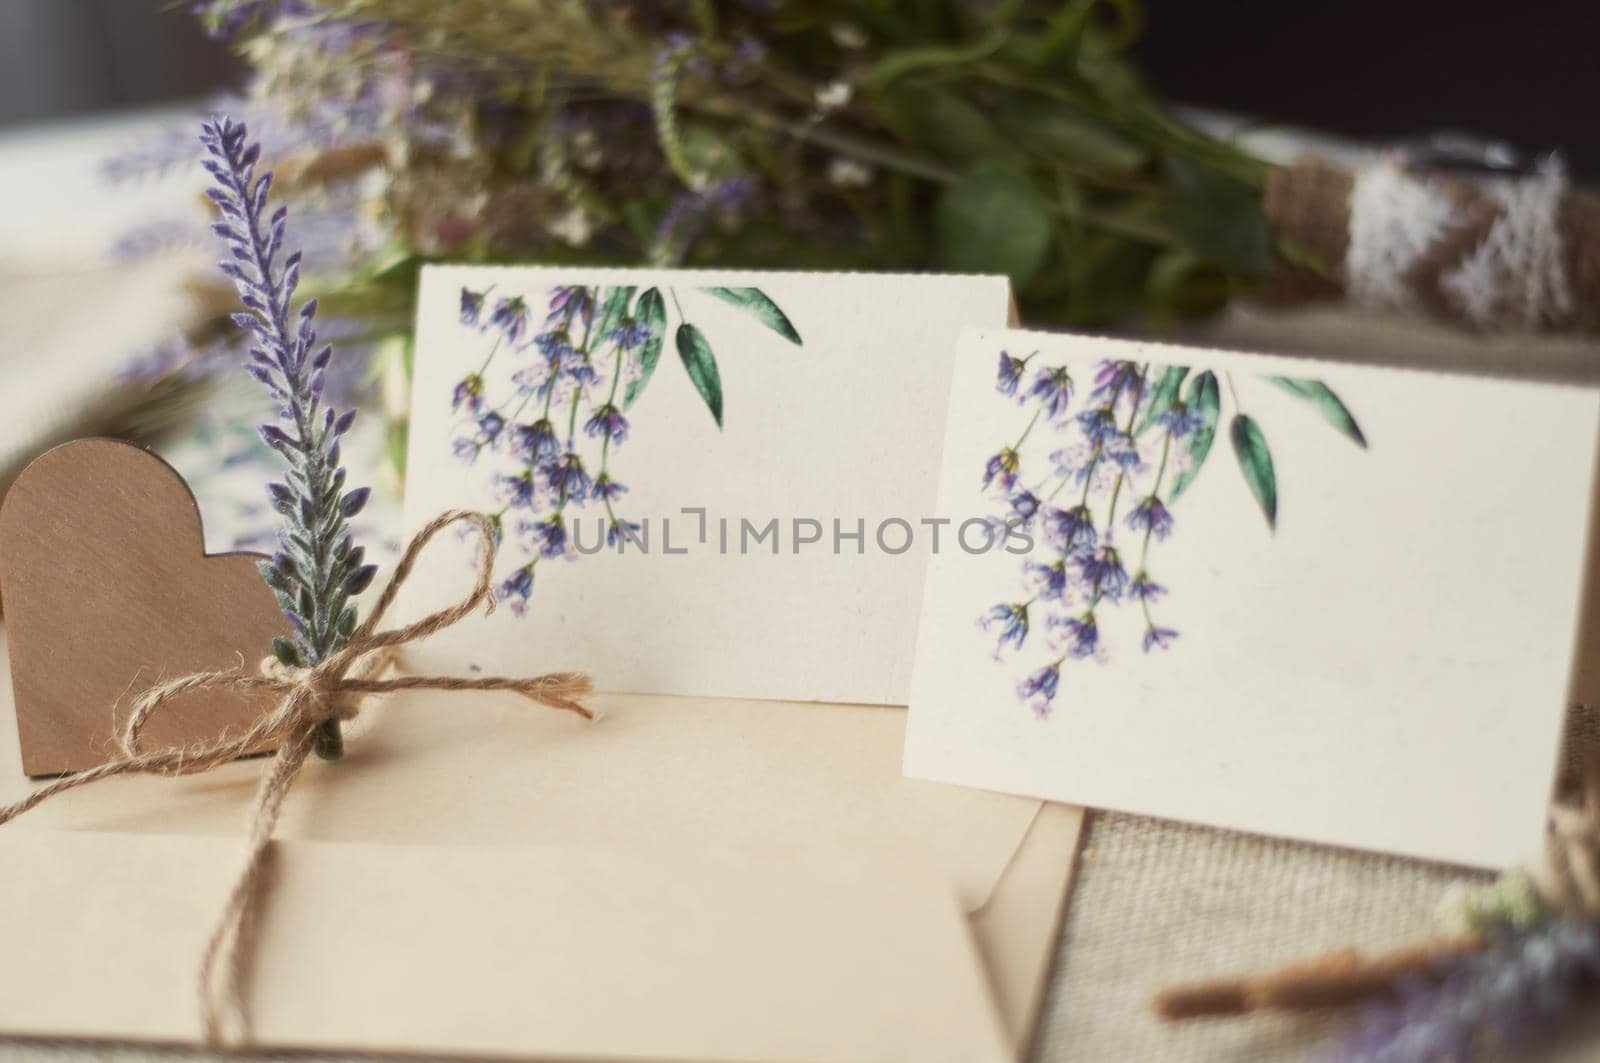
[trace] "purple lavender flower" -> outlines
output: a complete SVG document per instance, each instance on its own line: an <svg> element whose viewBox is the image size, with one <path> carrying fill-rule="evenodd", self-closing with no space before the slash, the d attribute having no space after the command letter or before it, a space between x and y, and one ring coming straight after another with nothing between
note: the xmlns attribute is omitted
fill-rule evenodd
<svg viewBox="0 0 1600 1063"><path fill-rule="evenodd" d="M1150 624L1147 627L1143 637L1143 651L1147 653L1154 648L1167 648L1172 640L1178 638L1178 633L1174 630Z"/></svg>
<svg viewBox="0 0 1600 1063"><path fill-rule="evenodd" d="M1056 661L1037 669L1018 684L1017 692L1020 699L1025 700L1038 696L1045 702L1050 702L1055 696L1059 683L1060 661Z"/></svg>
<svg viewBox="0 0 1600 1063"><path fill-rule="evenodd" d="M1079 426L1086 438L1095 446L1103 446L1107 441L1120 435L1120 430L1116 424L1113 410L1108 407L1098 407L1080 412L1077 416Z"/></svg>
<svg viewBox="0 0 1600 1063"><path fill-rule="evenodd" d="M561 513L555 512L547 520L535 522L530 528L539 544L539 551L542 557L557 557L564 553L567 545L567 533Z"/></svg>
<svg viewBox="0 0 1600 1063"><path fill-rule="evenodd" d="M989 459L985 467L982 486L987 489L990 484L998 479L1003 489L1008 491L1014 486L1020 461L1017 451L1010 447L1002 447L1000 451Z"/></svg>
<svg viewBox="0 0 1600 1063"><path fill-rule="evenodd" d="M1594 995L1600 988L1600 921L1558 917L1525 929L1501 929L1490 950L1461 954L1442 964L1442 981L1403 986L1397 997L1377 997L1348 1024L1337 1048L1325 1058L1331 1063L1430 1063L1485 1058L1515 1058L1533 1041L1554 1031L1562 1017L1593 1008Z"/></svg>
<svg viewBox="0 0 1600 1063"><path fill-rule="evenodd" d="M1174 439L1183 438L1202 426L1207 420L1199 411L1183 403L1176 403L1157 418L1157 424L1171 434Z"/></svg>
<svg viewBox="0 0 1600 1063"><path fill-rule="evenodd" d="M565 327L536 334L533 340L534 345L545 358L553 372L570 361L575 352L571 342L570 334Z"/></svg>
<svg viewBox="0 0 1600 1063"><path fill-rule="evenodd" d="M1102 361L1097 368L1091 398L1095 403L1110 406L1124 393L1127 388L1139 379L1140 371L1138 364L1130 361Z"/></svg>
<svg viewBox="0 0 1600 1063"><path fill-rule="evenodd" d="M1137 531L1142 530L1160 540L1164 540L1172 530L1173 518L1159 497L1152 494L1144 497L1126 517L1125 522L1128 527Z"/></svg>
<svg viewBox="0 0 1600 1063"><path fill-rule="evenodd" d="M610 340L625 352L631 352L638 349L650 338L651 330L646 323L630 318L625 318L610 334Z"/></svg>
<svg viewBox="0 0 1600 1063"><path fill-rule="evenodd" d="M628 490L624 485L613 480L608 473L602 472L595 478L592 490L593 497L598 500L613 501Z"/></svg>
<svg viewBox="0 0 1600 1063"><path fill-rule="evenodd" d="M478 419L478 440L481 446L491 446L500 436L505 426L505 419L497 412L491 411L482 415Z"/></svg>
<svg viewBox="0 0 1600 1063"><path fill-rule="evenodd" d="M1046 540L1062 552L1072 552L1093 547L1098 537L1093 516L1087 505L1081 504L1065 510L1047 506L1043 512L1042 524Z"/></svg>
<svg viewBox="0 0 1600 1063"><path fill-rule="evenodd" d="M567 451L558 459L545 465L543 469L547 487L558 495L561 500L581 503L591 491L592 482L578 454L573 451Z"/></svg>
<svg viewBox="0 0 1600 1063"><path fill-rule="evenodd" d="M1115 601L1120 599L1127 586L1127 574L1115 549L1109 545L1104 545L1097 551L1079 556L1077 562L1081 579L1089 587L1092 598L1096 600L1103 598Z"/></svg>
<svg viewBox="0 0 1600 1063"><path fill-rule="evenodd" d="M521 460L530 461L554 457L559 449L557 437L552 423L545 417L535 422L527 424L513 424L510 429L509 436L512 453Z"/></svg>
<svg viewBox="0 0 1600 1063"><path fill-rule="evenodd" d="M1031 491L1023 490L1011 496L1010 503L1012 511L1024 522L1031 520L1040 507L1040 500Z"/></svg>
<svg viewBox="0 0 1600 1063"><path fill-rule="evenodd" d="M585 423L585 432L592 437L605 437L611 442L620 444L626 439L628 423L616 405L608 402L599 407Z"/></svg>
<svg viewBox="0 0 1600 1063"><path fill-rule="evenodd" d="M1006 352L1002 351L999 357L999 368L996 389L1001 395L1015 396L1028 360L1013 358Z"/></svg>
<svg viewBox="0 0 1600 1063"><path fill-rule="evenodd" d="M502 600L509 600L515 612L519 605L524 606L531 595L534 584L534 567L531 562L513 571L506 579L501 582L497 590L497 596Z"/></svg>
<svg viewBox="0 0 1600 1063"><path fill-rule="evenodd" d="M1095 656L1099 643L1099 630L1094 612L1090 610L1080 616L1072 617L1052 618L1051 625L1061 631L1064 651L1070 656L1081 659Z"/></svg>
<svg viewBox="0 0 1600 1063"><path fill-rule="evenodd" d="M467 410L475 414L481 407L484 383L481 376L475 373L467 376L460 381L453 390L451 406L452 410L459 410L464 406Z"/></svg>
<svg viewBox="0 0 1600 1063"><path fill-rule="evenodd" d="M1166 593L1166 588L1162 585L1151 580L1146 572L1140 571L1133 579L1128 588L1128 593L1131 598L1144 602L1154 602Z"/></svg>
<svg viewBox="0 0 1600 1063"><path fill-rule="evenodd" d="M980 626L986 631L998 623L1001 627L996 649L997 653L1010 641L1015 649L1021 649L1029 630L1028 606L1024 603L1002 603L994 606L980 619Z"/></svg>
<svg viewBox="0 0 1600 1063"><path fill-rule="evenodd" d="M525 470L514 476L502 476L500 481L508 507L513 508L533 508L536 503L537 488L532 472Z"/></svg>
<svg viewBox="0 0 1600 1063"><path fill-rule="evenodd" d="M332 348L316 349L315 300L307 301L291 320L291 303L298 281L301 257L297 251L277 261L285 240L287 211L282 207L264 217L272 174L254 175L260 145L248 143L246 127L222 116L204 123L200 138L206 154L202 164L215 181L207 193L221 215L212 230L226 242L231 255L218 269L233 281L246 312L234 314L234 322L252 335L249 370L278 404L279 424L262 426L262 435L283 457L291 472L284 483L269 487L269 499L284 519L280 532L281 550L258 567L292 626L292 637L274 639L274 652L286 666L310 666L321 662L343 645L355 629L357 612L351 600L369 585L377 568L364 563L364 550L355 544L347 522L363 509L369 494L364 487L345 491L346 472L340 460L340 439L353 425L354 410L340 413L322 403ZM343 752L337 722L319 729L316 752L333 760Z"/></svg>
<svg viewBox="0 0 1600 1063"><path fill-rule="evenodd" d="M1117 432L1103 438L1101 450L1101 460L1108 468L1115 467L1127 472L1136 471L1142 467L1142 458L1134 441L1128 434Z"/></svg>
<svg viewBox="0 0 1600 1063"><path fill-rule="evenodd" d="M638 543L641 524L635 521L621 520L613 520L608 524L606 537L607 547L616 548L620 542Z"/></svg>
<svg viewBox="0 0 1600 1063"><path fill-rule="evenodd" d="M595 307L593 294L590 288L583 286L556 286L552 292L546 322L565 321L569 329L574 322L587 327L592 321Z"/></svg>
<svg viewBox="0 0 1600 1063"><path fill-rule="evenodd" d="M460 292L460 323L465 326L476 327L479 323L487 291L475 292L463 286Z"/></svg>
<svg viewBox="0 0 1600 1063"><path fill-rule="evenodd" d="M1028 562L1025 572L1039 598L1048 601L1059 601L1065 598L1069 580L1066 562L1062 558L1050 563Z"/></svg>
<svg viewBox="0 0 1600 1063"><path fill-rule="evenodd" d="M502 329L507 341L514 345L520 340L528 325L528 309L525 300L520 296L508 298L502 298L497 301L489 320L489 325Z"/></svg>
<svg viewBox="0 0 1600 1063"><path fill-rule="evenodd" d="M1050 419L1059 419L1066 412L1072 391L1073 383L1065 367L1040 369L1029 391L1029 396L1041 400L1044 410Z"/></svg>

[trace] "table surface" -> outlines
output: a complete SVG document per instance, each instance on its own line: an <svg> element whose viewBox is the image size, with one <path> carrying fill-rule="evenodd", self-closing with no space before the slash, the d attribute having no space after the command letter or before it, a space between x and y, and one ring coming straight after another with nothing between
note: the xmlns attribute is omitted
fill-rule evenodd
<svg viewBox="0 0 1600 1063"><path fill-rule="evenodd" d="M1036 1060L1254 1061L1303 1058L1326 1040L1329 1028L1324 1021L1274 1017L1169 1026L1156 1021L1147 1007L1150 993L1165 982L1265 969L1343 946L1386 949L1437 933L1435 910L1447 885L1464 877L1460 870L1111 813L1096 813L1089 820L1073 897L1059 938L1056 965L1033 1050ZM24 359L69 361L83 337L62 312L87 277L94 277L96 298L115 298L107 285L148 283L135 271L105 269L106 233L189 190L137 190L127 199L110 201L92 178L93 159L150 127L152 118L140 117L0 135L0 331L30 340L0 353L0 370L10 382ZM1600 381L1600 346L1578 341L1469 337L1428 325L1364 317L1333 308L1285 314L1242 306L1184 338L1223 346L1354 359L1449 365L1567 380ZM44 1063L192 1059L205 1053L144 1047L14 1041L0 1041L0 1057ZM92 399L93 388L80 388L46 419L5 417L11 434L0 438L0 451L24 451L71 424L74 407ZM1537 1057L1562 1061L1595 1058L1595 1041L1573 1037ZM98 365L87 374L102 391L115 391L114 352L97 349ZM30 409L49 398L0 390L0 403ZM159 341L162 322L151 321L148 338ZM1586 713L1576 725L1600 736ZM1600 1037L1600 1015L1591 1028Z"/></svg>

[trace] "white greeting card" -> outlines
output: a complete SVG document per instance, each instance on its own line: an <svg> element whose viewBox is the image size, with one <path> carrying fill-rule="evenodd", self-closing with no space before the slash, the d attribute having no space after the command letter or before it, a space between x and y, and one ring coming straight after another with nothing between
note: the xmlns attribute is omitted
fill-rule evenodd
<svg viewBox="0 0 1600 1063"><path fill-rule="evenodd" d="M905 766L915 776L1300 839L1485 866L1507 865L1536 849L1551 788L1573 660L1583 583L1600 401L1588 390L1017 331L973 331L960 343L945 441L939 512L956 523L989 521L993 543L940 552L932 561L919 635Z"/></svg>
<svg viewBox="0 0 1600 1063"><path fill-rule="evenodd" d="M502 608L487 621L442 632L414 652L431 667L519 674L555 668L589 670L604 690L891 704L906 703L925 568L937 529L922 524L934 507L954 340L964 327L1001 327L1009 321L1010 291L1004 278L552 268L443 267L424 270L420 291L405 512L412 528L449 508L470 508L493 514L503 533L496 578ZM408 587L407 607L419 610L459 598L470 583L466 546L459 557L433 551Z"/></svg>

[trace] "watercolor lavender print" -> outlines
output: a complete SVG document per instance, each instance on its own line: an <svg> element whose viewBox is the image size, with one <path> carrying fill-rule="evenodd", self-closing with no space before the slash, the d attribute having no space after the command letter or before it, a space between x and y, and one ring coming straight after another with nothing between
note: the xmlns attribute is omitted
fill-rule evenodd
<svg viewBox="0 0 1600 1063"><path fill-rule="evenodd" d="M491 516L502 539L501 557L513 558L512 568L500 575L497 592L519 617L525 613L540 562L643 543L640 524L618 514L627 487L613 475L616 452L629 440L629 411L643 398L670 334L684 372L720 430L724 416L724 395L717 361L709 336L685 315L696 299L715 299L743 310L797 348L804 342L788 315L758 287L657 287L573 285L552 287L532 297L460 288L459 325L484 337L483 359L456 382L449 401L458 421L451 446L454 456L465 465L489 468L502 505ZM582 544L575 509L598 511L592 543ZM511 371L490 374L497 363Z"/></svg>
<svg viewBox="0 0 1600 1063"><path fill-rule="evenodd" d="M1107 609L1137 610L1144 653L1170 648L1180 633L1160 621L1160 602L1167 593L1153 549L1175 531L1174 507L1205 465L1227 408L1229 439L1239 469L1269 528L1277 527L1278 476L1263 427L1246 410L1234 375L1122 360L1102 360L1082 385L1064 365L1036 364L1037 352L1020 358L1000 352L996 393L1021 405L1028 415L1019 435L988 458L981 475L981 489L999 505L996 523L1040 537L1045 545L1045 561L1032 552L1021 564L1021 596L996 603L979 618L979 626L992 637L994 659L1035 657L1019 674L1016 695L1041 718L1049 717L1062 684L1062 667L1073 661L1110 659L1100 623ZM1367 439L1345 403L1321 381L1276 376L1244 377L1242 383L1264 382L1300 399L1354 444L1366 449ZM1024 469L1021 448L1038 433L1050 433L1047 469Z"/></svg>

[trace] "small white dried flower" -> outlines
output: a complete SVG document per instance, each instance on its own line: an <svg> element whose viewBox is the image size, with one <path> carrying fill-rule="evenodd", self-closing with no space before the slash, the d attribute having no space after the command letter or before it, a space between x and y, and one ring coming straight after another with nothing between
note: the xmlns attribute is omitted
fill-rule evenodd
<svg viewBox="0 0 1600 1063"><path fill-rule="evenodd" d="M841 79L817 88L815 99L819 110L825 113L835 110L846 105L852 97L852 90L849 84Z"/></svg>
<svg viewBox="0 0 1600 1063"><path fill-rule="evenodd" d="M843 157L834 157L828 165L827 178L832 185L842 188L861 188L870 184L873 176L872 171L869 167L857 160Z"/></svg>
<svg viewBox="0 0 1600 1063"><path fill-rule="evenodd" d="M574 206L550 222L547 227L549 233L570 246L580 247L586 245L593 232L593 224L587 213L580 207Z"/></svg>

